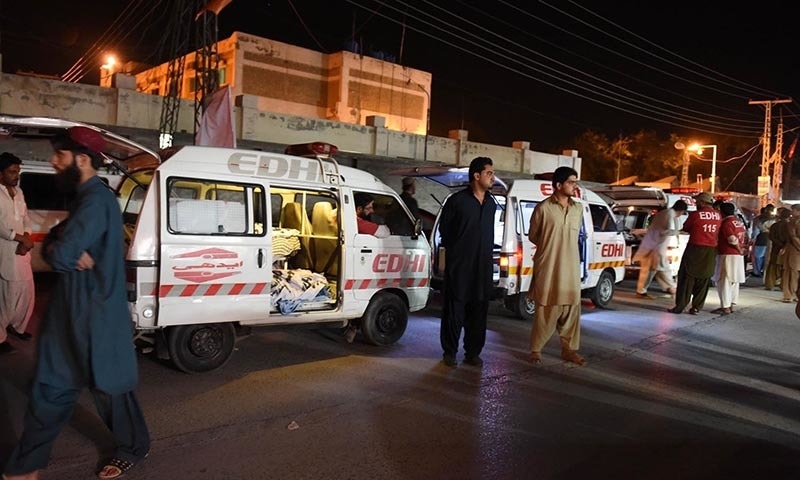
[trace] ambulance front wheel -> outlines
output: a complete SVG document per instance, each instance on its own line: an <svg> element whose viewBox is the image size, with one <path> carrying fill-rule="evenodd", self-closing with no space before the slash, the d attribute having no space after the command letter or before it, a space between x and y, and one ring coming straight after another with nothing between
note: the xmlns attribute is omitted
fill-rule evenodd
<svg viewBox="0 0 800 480"><path fill-rule="evenodd" d="M405 332L408 321L408 310L404 302L396 295L386 292L376 294L370 302L360 323L361 332L367 341L375 345L390 345L399 340Z"/></svg>
<svg viewBox="0 0 800 480"><path fill-rule="evenodd" d="M233 352L236 336L236 332L232 323L212 323L214 324L184 325L172 327L168 330L167 335L169 354L174 365L180 370L187 373L200 373L210 371L220 367L226 363Z"/></svg>
<svg viewBox="0 0 800 480"><path fill-rule="evenodd" d="M520 292L516 297L516 306L514 311L519 318L525 321L533 321L535 309L535 302L527 300L527 292Z"/></svg>
<svg viewBox="0 0 800 480"><path fill-rule="evenodd" d="M613 297L615 284L614 283L614 275L607 270L602 272L596 286L591 291L589 298L596 307L603 308L607 307Z"/></svg>

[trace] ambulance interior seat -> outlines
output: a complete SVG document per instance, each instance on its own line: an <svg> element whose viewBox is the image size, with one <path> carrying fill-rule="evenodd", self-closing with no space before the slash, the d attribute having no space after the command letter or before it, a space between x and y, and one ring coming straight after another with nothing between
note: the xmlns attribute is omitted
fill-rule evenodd
<svg viewBox="0 0 800 480"><path fill-rule="evenodd" d="M297 202L289 202L284 205L281 215L281 227L294 229L300 232L300 241L301 249L290 259L290 264L293 268L312 269L312 264L311 259L309 255L312 230L311 224L301 204Z"/></svg>
<svg viewBox="0 0 800 480"><path fill-rule="evenodd" d="M311 257L314 271L334 277L338 275L339 234L338 229L338 221L335 210L330 202L326 201L321 201L314 204L312 212L312 224L313 236L311 240Z"/></svg>

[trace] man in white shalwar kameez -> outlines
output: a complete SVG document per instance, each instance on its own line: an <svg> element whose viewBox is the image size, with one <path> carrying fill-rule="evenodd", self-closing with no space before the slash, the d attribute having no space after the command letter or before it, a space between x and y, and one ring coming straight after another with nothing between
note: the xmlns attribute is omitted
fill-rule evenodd
<svg viewBox="0 0 800 480"><path fill-rule="evenodd" d="M12 154L4 152L0 155L0 354L14 351L13 347L7 342L8 334L27 341L31 336L25 331L33 311L35 298L35 293L30 254L33 244L30 235L31 230L24 195L18 186L21 162L19 158Z"/></svg>
<svg viewBox="0 0 800 480"><path fill-rule="evenodd" d="M720 205L720 213L723 218L720 225L719 238L717 249L718 252L714 275L712 279L716 285L721 304L720 308L713 310L712 313L726 315L732 312L732 307L738 300L740 283L745 283L744 255L743 247L745 243L746 231L744 224L735 214L735 207L732 203L726 202Z"/></svg>
<svg viewBox="0 0 800 480"><path fill-rule="evenodd" d="M646 292L654 277L663 290L671 294L675 294L675 284L672 277L671 267L667 253L670 239L678 237L679 231L676 225L676 218L685 214L688 208L687 204L682 200L677 200L671 208L663 210L654 215L646 233L633 259L639 262L640 268L637 286L637 297L650 299L654 298Z"/></svg>

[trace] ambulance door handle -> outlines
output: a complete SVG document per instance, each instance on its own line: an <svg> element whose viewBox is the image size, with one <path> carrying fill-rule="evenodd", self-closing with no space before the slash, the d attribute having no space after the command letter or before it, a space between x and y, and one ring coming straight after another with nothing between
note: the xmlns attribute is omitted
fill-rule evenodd
<svg viewBox="0 0 800 480"><path fill-rule="evenodd" d="M260 249L259 247L257 258L257 262L258 268L262 268L264 260L264 254L263 249Z"/></svg>
<svg viewBox="0 0 800 480"><path fill-rule="evenodd" d="M362 248L361 253L372 253L372 250L370 249L363 249Z"/></svg>

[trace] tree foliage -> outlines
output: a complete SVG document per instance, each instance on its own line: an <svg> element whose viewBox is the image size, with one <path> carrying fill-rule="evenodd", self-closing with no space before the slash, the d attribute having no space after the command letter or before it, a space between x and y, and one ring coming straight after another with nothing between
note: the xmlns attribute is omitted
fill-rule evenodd
<svg viewBox="0 0 800 480"><path fill-rule="evenodd" d="M637 177L637 182L652 182L674 176L673 186L680 185L685 150L676 149L678 142L688 145L694 141L708 145L717 145L717 191L728 190L750 193L755 193L757 178L760 173L761 149L756 147L759 139L705 136L691 139L673 133L666 138L651 130L642 130L635 133L613 137L588 129L573 140L570 148L577 149L582 160L581 178L588 181L610 183L633 176ZM696 183L698 174L705 180L710 178L712 166L711 149L706 149L702 154L690 153L688 157L689 162L688 183Z"/></svg>

